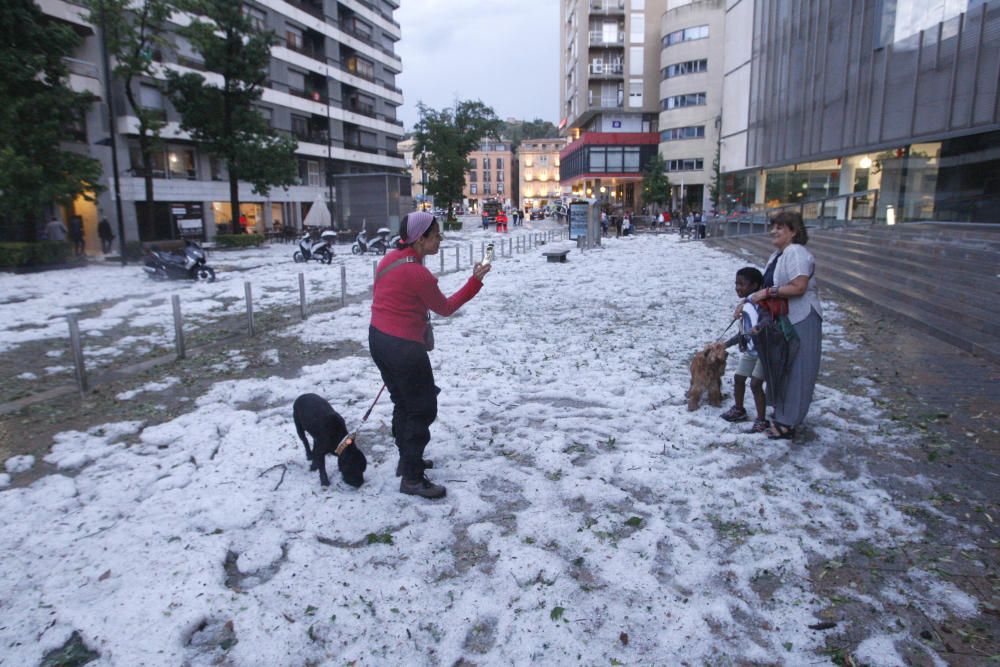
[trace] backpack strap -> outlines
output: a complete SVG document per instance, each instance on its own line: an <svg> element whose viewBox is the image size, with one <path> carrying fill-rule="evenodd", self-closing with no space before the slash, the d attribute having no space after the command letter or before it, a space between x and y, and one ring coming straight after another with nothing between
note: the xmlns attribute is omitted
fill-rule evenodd
<svg viewBox="0 0 1000 667"><path fill-rule="evenodd" d="M375 279L376 282L388 273L398 267L404 264L418 262L415 257L410 256L399 259L393 262L381 270L377 272Z"/></svg>

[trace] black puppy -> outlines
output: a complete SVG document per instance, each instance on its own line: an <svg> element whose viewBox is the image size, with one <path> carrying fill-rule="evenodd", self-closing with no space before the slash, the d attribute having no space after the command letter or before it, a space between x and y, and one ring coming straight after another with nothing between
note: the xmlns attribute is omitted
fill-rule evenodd
<svg viewBox="0 0 1000 667"><path fill-rule="evenodd" d="M312 462L310 470L319 470L321 486L329 486L330 482L326 471L325 458L327 454L334 454L338 445L348 434L344 419L338 414L326 400L314 393L300 395L293 404L293 418L297 432L305 447L307 459ZM367 466L366 456L352 443L346 447L338 457L338 467L345 482L354 487L360 487L364 481L363 474ZM312 450L305 435L307 433L313 437Z"/></svg>

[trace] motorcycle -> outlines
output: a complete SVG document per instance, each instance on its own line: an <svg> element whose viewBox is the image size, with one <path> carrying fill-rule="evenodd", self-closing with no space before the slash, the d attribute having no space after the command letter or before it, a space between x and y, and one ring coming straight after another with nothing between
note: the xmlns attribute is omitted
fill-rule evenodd
<svg viewBox="0 0 1000 667"><path fill-rule="evenodd" d="M207 265L205 252L198 243L186 239L184 249L171 252L161 250L154 245L150 247L149 254L144 263L143 269L155 280L179 279L190 279L208 282L215 282L215 272L213 268Z"/></svg>
<svg viewBox="0 0 1000 667"><path fill-rule="evenodd" d="M380 255L386 254L388 242L387 238L390 230L386 228L380 228L374 238L370 240L367 237L366 231L362 229L357 236L355 242L352 246L352 254L358 255L370 252Z"/></svg>
<svg viewBox="0 0 1000 667"><path fill-rule="evenodd" d="M309 232L306 232L299 241L298 249L293 253L293 258L296 263L306 262L313 259L325 264L330 264L335 253L332 251L332 246L336 239L336 234L332 231L328 230L321 233L319 241L313 241Z"/></svg>

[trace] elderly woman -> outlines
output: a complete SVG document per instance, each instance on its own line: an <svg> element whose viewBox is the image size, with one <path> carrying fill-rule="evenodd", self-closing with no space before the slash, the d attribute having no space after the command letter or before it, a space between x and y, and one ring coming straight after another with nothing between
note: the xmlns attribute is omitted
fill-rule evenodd
<svg viewBox="0 0 1000 667"><path fill-rule="evenodd" d="M751 301L756 304L767 298L786 298L788 302L788 317L800 341L798 353L786 370L781 384L783 388L774 406L774 416L767 436L772 439L792 439L796 428L805 418L811 403L820 363L822 331L822 309L814 276L815 264L813 256L805 247L808 237L801 215L797 212L783 212L771 219L770 234L776 251L771 255L764 273L763 288L750 296Z"/></svg>
<svg viewBox="0 0 1000 667"><path fill-rule="evenodd" d="M436 218L428 212L414 212L404 217L400 226L401 247L387 254L377 267L369 333L370 353L380 372L394 405L392 428L400 456L396 474L402 477L399 492L431 499L445 497L445 486L433 484L423 472L433 464L423 459L424 450L430 439L430 426L437 417L437 389L427 350L433 346L429 331L429 311L449 317L482 289L482 280L492 266L477 264L465 285L449 298L438 289L436 277L423 265L424 256L438 254L442 236Z"/></svg>

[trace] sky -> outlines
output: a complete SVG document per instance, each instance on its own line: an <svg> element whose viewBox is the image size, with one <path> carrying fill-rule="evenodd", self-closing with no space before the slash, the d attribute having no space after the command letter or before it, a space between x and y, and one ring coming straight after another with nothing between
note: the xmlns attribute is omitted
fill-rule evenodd
<svg viewBox="0 0 1000 667"><path fill-rule="evenodd" d="M735 301L731 278L746 259L668 235L605 239L604 248L583 252L564 239L528 248L528 225L502 237L504 244L481 291L450 318L434 318L437 347L431 354L440 405L427 454L436 462L430 478L448 487L448 497L436 503L399 494L389 401L383 397L358 437L369 463L361 489L347 488L330 460L332 486L322 489L295 433L291 406L296 395L316 391L355 426L382 383L366 349L373 258L339 251L334 265L294 264L288 244L210 255L218 282L150 284L139 267L98 264L44 276L0 274L0 294L18 294L19 304L0 304L0 345L18 347L24 331L61 323L68 309L79 313L88 361L100 346L133 359L137 333L172 334L167 293L180 293L186 324L196 325L243 298L243 281L251 281L259 313L297 303L296 274L306 273L309 297L338 284L343 265L352 299L341 309L314 306L307 321L260 327L258 342L139 377L130 385L101 387L100 401L118 400L118 421L90 423L58 434L40 461L27 454L0 460L0 640L2 665L37 665L76 631L107 667L199 665L395 665L658 664L734 662L803 665L827 662L826 634L809 628L831 611L818 580L855 581L837 570L852 548L904 553L928 539L924 516L945 517L932 503L905 505L868 461L884 472L912 462L908 423L888 420L877 384L858 366L853 393L818 383L805 442L769 441L718 418L726 406L685 409L690 354L720 334ZM934 620L973 618L983 602L965 593L932 561L916 560L857 590L843 582L836 590L846 603L876 610L904 601ZM904 665L903 654L943 665L941 643L921 641L920 626L853 616L837 608L838 632L861 643L851 652L858 664ZM472 219L428 263L446 294L455 293L471 273L469 257L499 238ZM852 349L847 316L829 298L824 304L824 356ZM331 352L290 374L279 366L286 347L325 344ZM38 365L67 363L66 345L56 343ZM568 263L548 263L540 254L554 247L570 249ZM184 382L191 372L215 381L203 390ZM929 481L919 475L906 479L933 498ZM808 564L817 559L829 565L817 579ZM32 313L11 325L10 310Z"/></svg>
<svg viewBox="0 0 1000 667"><path fill-rule="evenodd" d="M435 109L451 107L456 99L478 99L492 107L501 119L512 117L524 120L542 119L558 124L559 33L559 8L556 0L506 0L500 3L481 3L464 0L403 0L394 17L401 24L402 38L395 47L403 62L403 73L397 77L397 85L403 90L404 102L398 115L409 132L418 119L417 103L421 102Z"/></svg>

